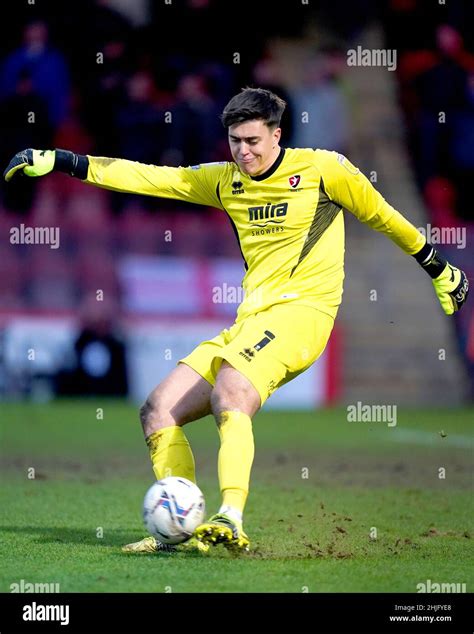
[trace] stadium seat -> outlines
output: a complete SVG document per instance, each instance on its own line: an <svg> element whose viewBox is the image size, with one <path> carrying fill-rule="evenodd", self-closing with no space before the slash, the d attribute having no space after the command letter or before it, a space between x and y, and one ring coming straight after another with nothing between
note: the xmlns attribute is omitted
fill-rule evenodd
<svg viewBox="0 0 474 634"><path fill-rule="evenodd" d="M15 246L11 245L4 249L0 261L0 309L9 310L16 310L24 308L25 304L24 286L25 284L24 263L18 251Z"/></svg>
<svg viewBox="0 0 474 634"><path fill-rule="evenodd" d="M31 307L53 311L58 310L74 309L77 304L77 293L75 281L75 272L71 259L65 249L51 249L46 245L35 245L30 253L26 265L28 269L28 296Z"/></svg>
<svg viewBox="0 0 474 634"><path fill-rule="evenodd" d="M74 263L78 281L78 290L80 297L84 297L92 292L102 291L111 298L116 298L119 293L119 287L116 272L115 262L112 254L96 245L88 248L87 244L82 244L76 256Z"/></svg>
<svg viewBox="0 0 474 634"><path fill-rule="evenodd" d="M165 242L165 231L170 227L164 214L153 216L136 204L127 206L119 219L115 221L117 224L120 243L120 253L124 252L147 255L155 255L162 254L170 242Z"/></svg>

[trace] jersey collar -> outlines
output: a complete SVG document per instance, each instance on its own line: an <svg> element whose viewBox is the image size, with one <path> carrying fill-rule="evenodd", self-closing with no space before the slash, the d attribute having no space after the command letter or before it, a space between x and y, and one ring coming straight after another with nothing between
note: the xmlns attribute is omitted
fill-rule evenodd
<svg viewBox="0 0 474 634"><path fill-rule="evenodd" d="M251 179L255 181L261 181L266 179L272 175L278 168L282 162L285 154L285 149L281 146L280 152L277 158L271 166L263 173L256 176L250 176Z"/></svg>

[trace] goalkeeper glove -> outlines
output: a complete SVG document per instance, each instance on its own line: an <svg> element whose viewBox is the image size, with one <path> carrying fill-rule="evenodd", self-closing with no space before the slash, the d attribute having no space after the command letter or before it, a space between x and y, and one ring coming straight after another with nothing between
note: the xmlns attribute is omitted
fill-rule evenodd
<svg viewBox="0 0 474 634"><path fill-rule="evenodd" d="M89 162L87 156L79 155L70 151L58 149L54 150L37 150L29 148L17 153L11 160L4 172L5 181L9 181L18 173L24 174L30 177L36 177L45 175L55 170L67 173L83 180L87 178L87 174Z"/></svg>
<svg viewBox="0 0 474 634"><path fill-rule="evenodd" d="M461 270L447 263L441 274L436 278L432 280L436 294L445 313L450 315L459 310L466 300L469 290L469 283L465 273Z"/></svg>
<svg viewBox="0 0 474 634"><path fill-rule="evenodd" d="M16 154L11 160L4 173L4 177L6 181L10 181L17 172L22 172L28 176L33 177L42 176L50 172L54 169L55 157L55 151L49 150L42 150L26 149Z"/></svg>
<svg viewBox="0 0 474 634"><path fill-rule="evenodd" d="M428 242L414 257L419 263L428 273L431 277L436 294L444 311L448 316L461 309L467 298L469 290L469 282L464 272L448 263Z"/></svg>

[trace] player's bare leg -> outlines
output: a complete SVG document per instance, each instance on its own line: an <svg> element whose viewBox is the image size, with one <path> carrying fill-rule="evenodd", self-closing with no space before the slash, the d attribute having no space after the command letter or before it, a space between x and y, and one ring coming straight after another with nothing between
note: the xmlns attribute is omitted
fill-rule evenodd
<svg viewBox="0 0 474 634"><path fill-rule="evenodd" d="M248 493L250 473L254 455L254 447L251 417L260 409L260 395L250 381L227 362L223 361L221 368L217 376L216 383L211 395L211 408L217 423L221 442L218 461L219 481L223 499L219 512L197 528L194 534L202 543L215 545L221 542L232 551L249 550L249 539L243 530L242 515Z"/></svg>
<svg viewBox="0 0 474 634"><path fill-rule="evenodd" d="M194 460L191 449L182 429L184 425L211 413L210 398L212 386L194 370L185 364L179 364L151 393L140 410L140 419L149 450L155 474L158 479L171 475L182 476L195 482ZM125 552L144 553L179 551L194 551L207 552L208 546L192 538L186 542L172 547L161 543L150 535L141 541L127 545L121 550Z"/></svg>
<svg viewBox="0 0 474 634"><path fill-rule="evenodd" d="M145 438L165 427L177 425L181 426L205 416L211 413L211 407L210 400L213 387L194 370L184 363L180 363L150 394L140 410L140 416Z"/></svg>
<svg viewBox="0 0 474 634"><path fill-rule="evenodd" d="M140 418L146 440L149 450L154 472L158 480L168 476L180 476L195 482L195 472L194 459L188 442L182 428L186 424L207 415L211 412L210 401L212 386L194 370L185 364L179 364L151 393L140 410Z"/></svg>

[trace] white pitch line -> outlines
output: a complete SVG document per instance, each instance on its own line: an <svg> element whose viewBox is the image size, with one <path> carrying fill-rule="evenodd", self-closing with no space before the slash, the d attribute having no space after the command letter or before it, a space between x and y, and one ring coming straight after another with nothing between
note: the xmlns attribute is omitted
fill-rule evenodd
<svg viewBox="0 0 474 634"><path fill-rule="evenodd" d="M446 437L441 437L439 433L416 430L395 428L389 435L390 440L397 442L431 446L435 445L440 448L447 446L471 450L473 449L474 436L467 436L447 433ZM385 434L385 439L388 438Z"/></svg>

